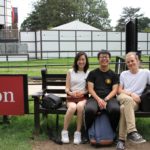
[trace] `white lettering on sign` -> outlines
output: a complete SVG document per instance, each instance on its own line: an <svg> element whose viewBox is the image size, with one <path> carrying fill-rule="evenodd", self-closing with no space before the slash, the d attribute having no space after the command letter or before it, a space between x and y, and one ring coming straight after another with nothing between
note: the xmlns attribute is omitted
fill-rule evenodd
<svg viewBox="0 0 150 150"><path fill-rule="evenodd" d="M0 102L15 102L14 97L14 93L10 91L6 92L4 92L0 93Z"/></svg>

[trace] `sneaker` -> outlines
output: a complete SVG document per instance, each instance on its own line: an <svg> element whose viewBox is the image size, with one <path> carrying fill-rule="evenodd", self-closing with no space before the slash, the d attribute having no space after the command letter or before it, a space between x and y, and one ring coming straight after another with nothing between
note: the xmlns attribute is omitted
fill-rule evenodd
<svg viewBox="0 0 150 150"><path fill-rule="evenodd" d="M137 132L133 132L129 133L127 137L129 140L130 141L137 144L140 143L138 144L146 142L145 138L144 140L143 137Z"/></svg>
<svg viewBox="0 0 150 150"><path fill-rule="evenodd" d="M77 131L74 133L74 144L80 144L81 142L81 132Z"/></svg>
<svg viewBox="0 0 150 150"><path fill-rule="evenodd" d="M125 142L124 142L120 140L118 140L116 148L116 150L125 150Z"/></svg>
<svg viewBox="0 0 150 150"><path fill-rule="evenodd" d="M61 141L66 144L69 143L69 139L68 132L67 130L62 130L61 135Z"/></svg>

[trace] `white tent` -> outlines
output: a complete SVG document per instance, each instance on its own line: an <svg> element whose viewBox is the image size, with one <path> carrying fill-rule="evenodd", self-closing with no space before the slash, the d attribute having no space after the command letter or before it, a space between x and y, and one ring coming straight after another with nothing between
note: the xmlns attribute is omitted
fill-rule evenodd
<svg viewBox="0 0 150 150"><path fill-rule="evenodd" d="M70 22L53 28L50 30L99 30L99 29L84 23L78 20L77 20Z"/></svg>

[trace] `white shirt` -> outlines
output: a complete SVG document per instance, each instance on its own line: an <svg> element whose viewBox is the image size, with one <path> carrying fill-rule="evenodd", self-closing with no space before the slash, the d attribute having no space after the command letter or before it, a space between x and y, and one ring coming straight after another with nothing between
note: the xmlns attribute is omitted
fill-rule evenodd
<svg viewBox="0 0 150 150"><path fill-rule="evenodd" d="M86 79L89 73L89 71L86 72L86 73L83 71L78 71L76 72L72 69L69 70L70 76L70 81L71 91L81 91L86 92L87 91L86 86Z"/></svg>
<svg viewBox="0 0 150 150"><path fill-rule="evenodd" d="M146 86L146 84L150 84L150 71L147 69L139 69L139 71L135 74L131 73L129 70L125 71L122 72L120 76L120 85L122 85L125 90L131 92L133 92L139 95L140 96L145 88Z"/></svg>

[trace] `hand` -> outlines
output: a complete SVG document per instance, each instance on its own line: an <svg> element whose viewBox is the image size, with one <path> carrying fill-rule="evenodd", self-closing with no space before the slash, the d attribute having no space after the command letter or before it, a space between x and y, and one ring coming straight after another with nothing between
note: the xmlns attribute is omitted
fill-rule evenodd
<svg viewBox="0 0 150 150"><path fill-rule="evenodd" d="M102 109L106 109L107 102L103 101L105 100L100 99L98 100L98 104L101 110Z"/></svg>
<svg viewBox="0 0 150 150"><path fill-rule="evenodd" d="M81 91L76 91L76 98L82 98L84 95L85 94Z"/></svg>
<svg viewBox="0 0 150 150"><path fill-rule="evenodd" d="M140 97L140 96L135 93L131 93L131 96L135 102L140 103L141 102Z"/></svg>
<svg viewBox="0 0 150 150"><path fill-rule="evenodd" d="M84 95L82 91L73 91L75 92L70 92L70 96L71 96L75 98L82 98Z"/></svg>

